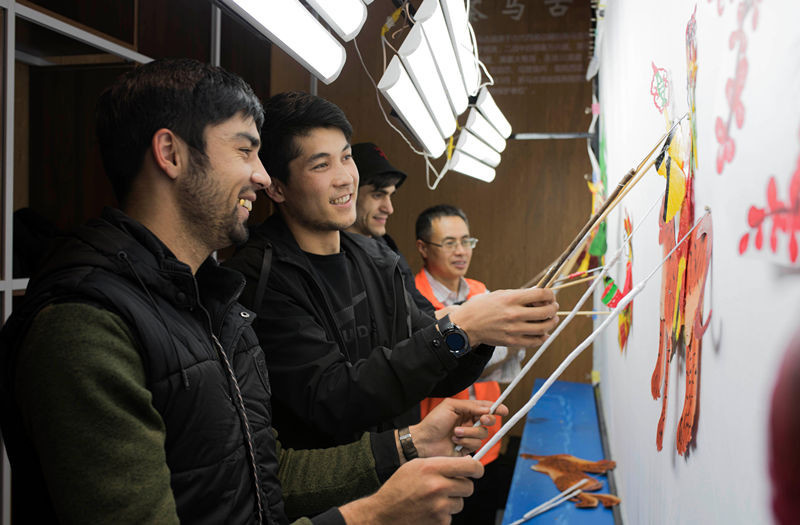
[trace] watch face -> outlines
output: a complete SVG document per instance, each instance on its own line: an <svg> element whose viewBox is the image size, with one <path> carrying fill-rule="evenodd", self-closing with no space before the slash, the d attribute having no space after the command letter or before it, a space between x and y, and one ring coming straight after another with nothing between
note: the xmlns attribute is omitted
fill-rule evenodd
<svg viewBox="0 0 800 525"><path fill-rule="evenodd" d="M466 348L467 342L464 336L457 332L451 332L445 336L445 342L448 347L452 352L456 353L460 353Z"/></svg>

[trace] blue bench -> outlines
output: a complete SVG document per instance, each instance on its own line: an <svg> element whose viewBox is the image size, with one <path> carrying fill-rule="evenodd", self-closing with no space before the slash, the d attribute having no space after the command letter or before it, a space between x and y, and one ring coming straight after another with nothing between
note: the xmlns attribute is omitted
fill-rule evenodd
<svg viewBox="0 0 800 525"><path fill-rule="evenodd" d="M537 461L523 458L522 454L546 455L569 454L584 459L594 461L605 459L602 443L594 390L591 384L556 381L527 416L503 520L503 525L510 524L538 505L560 493L548 475L530 469ZM532 524L583 524L612 525L616 522L614 512L600 505L593 509L578 509L573 502L568 501L525 522ZM603 488L597 493L610 493L608 476L588 473L603 483ZM535 379L534 392L544 383L544 379Z"/></svg>

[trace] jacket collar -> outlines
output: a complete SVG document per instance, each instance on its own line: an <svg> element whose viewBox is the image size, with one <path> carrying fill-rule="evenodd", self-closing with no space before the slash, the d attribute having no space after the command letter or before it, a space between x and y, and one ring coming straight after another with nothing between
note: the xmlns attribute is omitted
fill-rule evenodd
<svg viewBox="0 0 800 525"><path fill-rule="evenodd" d="M237 298L243 283L242 276L233 270L221 268L213 258L208 258L199 269L196 281L188 265L178 259L160 239L143 225L118 209L105 208L100 218L91 220L63 242L63 248L43 266L43 272L49 272L73 266L91 265L105 268L142 284L152 293L160 295L177 306L192 307L199 303L201 294L205 303L209 298L224 303L229 303Z"/></svg>
<svg viewBox="0 0 800 525"><path fill-rule="evenodd" d="M256 233L272 244L275 256L283 260L297 264L304 267L309 265L307 257L299 246L285 221L279 212L275 212L263 223L254 229ZM398 255L380 243L368 237L361 235L340 231L340 246L346 251L358 250L363 252L366 256L376 260L380 263L392 266L400 259Z"/></svg>

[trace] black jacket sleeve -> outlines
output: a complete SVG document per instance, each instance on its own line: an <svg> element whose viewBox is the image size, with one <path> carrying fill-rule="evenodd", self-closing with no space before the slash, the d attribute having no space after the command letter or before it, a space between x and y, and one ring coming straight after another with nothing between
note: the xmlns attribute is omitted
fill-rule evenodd
<svg viewBox="0 0 800 525"><path fill-rule="evenodd" d="M449 397L467 388L479 377L494 351L494 346L478 345L468 354L457 359L457 367L433 386L427 397ZM406 301L409 312L412 333L433 322L432 316L417 308L413 301L407 297Z"/></svg>
<svg viewBox="0 0 800 525"><path fill-rule="evenodd" d="M337 343L329 337L318 319L312 299L299 292L295 283L283 278L273 279L273 271L254 327L266 354L272 388L276 425L285 435L288 428L281 429L280 410L284 407L307 428L316 433L315 442L347 443L354 434L365 431L402 414L430 395L436 386L454 371L460 379L447 396L463 389L478 377L490 356L477 352L456 360L444 345L432 319L411 306L415 317L414 326L425 326L391 348L380 346L373 349L368 358L349 363Z"/></svg>

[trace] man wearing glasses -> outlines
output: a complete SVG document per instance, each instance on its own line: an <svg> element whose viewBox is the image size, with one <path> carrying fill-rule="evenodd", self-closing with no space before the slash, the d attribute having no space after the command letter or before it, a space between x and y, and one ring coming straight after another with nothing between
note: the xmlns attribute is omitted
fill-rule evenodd
<svg viewBox="0 0 800 525"><path fill-rule="evenodd" d="M416 222L416 246L425 264L415 278L415 284L420 293L435 306L437 318L476 296L488 293L486 285L479 281L465 277L478 239L471 236L467 217L461 209L448 205L437 205L422 211ZM475 483L475 495L465 500L465 509L460 516L454 516L453 523L464 523L493 522L496 510L505 506L510 476L504 474L502 466L494 465L486 469L487 476ZM498 346L480 378L473 385L452 397L461 399L498 400L501 390L498 381L509 382L519 370L519 364L525 354L524 350L512 351L505 347ZM420 402L421 418L444 400L438 397L429 397ZM501 444L497 443L481 460L485 467L497 459ZM489 439L500 429L502 423L499 417L494 426L489 428Z"/></svg>

